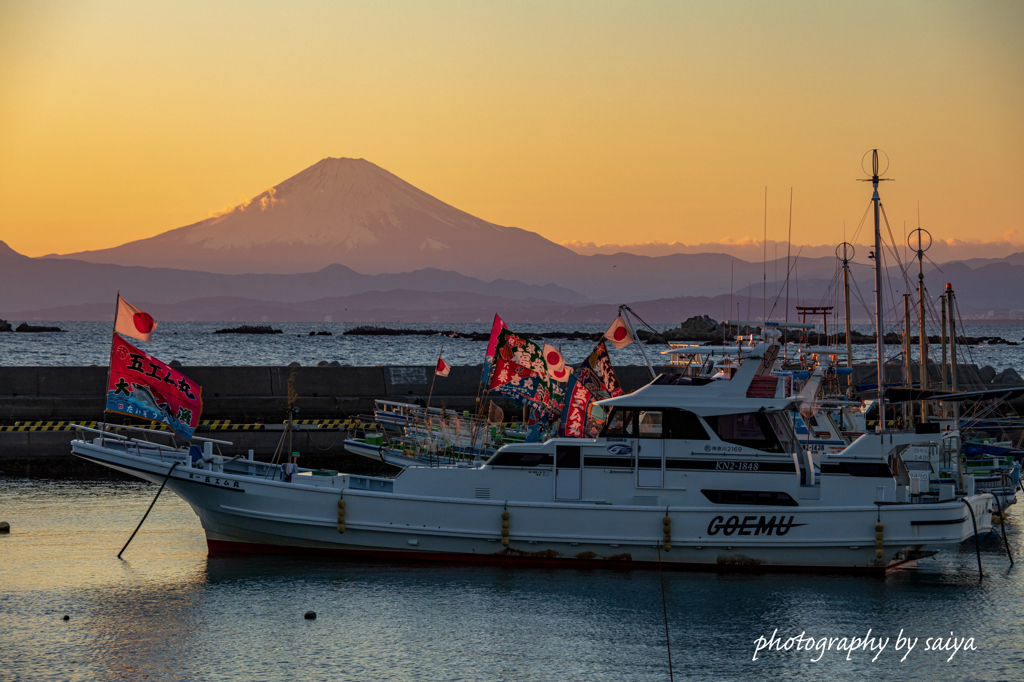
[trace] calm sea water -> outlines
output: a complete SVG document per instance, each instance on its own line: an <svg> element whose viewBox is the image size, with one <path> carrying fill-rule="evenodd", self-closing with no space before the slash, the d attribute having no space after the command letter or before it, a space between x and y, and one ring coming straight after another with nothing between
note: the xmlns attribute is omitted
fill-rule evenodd
<svg viewBox="0 0 1024 682"><path fill-rule="evenodd" d="M54 680L532 680L669 680L658 571L554 570L388 564L251 556L208 558L199 522L189 507L172 493L162 496L122 562L115 557L155 493L155 486L137 483L0 480L0 518L12 523L12 534L0 537L0 680ZM664 582L675 675L677 680L1020 680L1024 675L1024 575L1008 566L1001 540L991 535L981 541L986 577L979 582L973 544L968 543L884 578L666 572ZM863 637L868 633L892 639L874 663L874 653L829 651L816 663L817 652L764 652L753 662L755 640L776 630L782 636ZM926 638L951 636L972 638L977 651L926 651ZM1012 550L1024 561L1019 509L1012 507L1008 527ZM904 663L893 649L900 631L920 640ZM302 619L309 608L319 613L315 622Z"/></svg>
<svg viewBox="0 0 1024 682"><path fill-rule="evenodd" d="M475 365L483 362L487 342L436 336L410 336L394 337L344 336L343 332L358 325L347 323L275 323L271 325L285 333L272 335L214 335L213 331L239 323L162 322L147 350L165 361L177 360L186 366L233 365L286 365L294 361L308 367L324 360L355 366L397 365L433 365L442 349L444 357L451 365ZM106 366L110 354L110 322L36 322L61 327L68 332L35 334L15 333L0 334L0 364L7 366L68 366L91 365ZM968 361L1001 369L1011 367L1024 375L1024 346L985 345L962 348ZM574 331L601 333L608 329L606 324L512 324L513 331L531 332ZM1024 326L966 326L968 336L996 336L1020 343ZM464 332L490 332L490 324L388 324L393 328L434 329ZM571 364L579 362L592 350L593 342L553 340ZM622 365L643 365L644 361L635 343L622 350L609 349L614 363ZM668 346L654 345L646 350L653 364L665 361L661 354ZM855 359L874 358L873 345L854 346ZM309 331L331 331L333 336L309 336ZM870 325L856 325L859 331L871 333ZM656 329L664 330L678 325L653 325ZM899 348L889 348L890 356L899 354Z"/></svg>

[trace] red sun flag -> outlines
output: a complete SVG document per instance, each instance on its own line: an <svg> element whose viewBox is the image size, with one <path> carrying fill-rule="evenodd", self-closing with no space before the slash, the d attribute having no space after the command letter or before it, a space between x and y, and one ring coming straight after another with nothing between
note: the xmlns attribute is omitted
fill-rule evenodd
<svg viewBox="0 0 1024 682"><path fill-rule="evenodd" d="M560 383L564 383L568 381L573 372L573 368L564 366L559 370L553 370L549 371L549 376L556 381Z"/></svg>
<svg viewBox="0 0 1024 682"><path fill-rule="evenodd" d="M633 335L628 325L620 314L606 332L604 336L615 348L620 349L624 348L633 342Z"/></svg>
<svg viewBox="0 0 1024 682"><path fill-rule="evenodd" d="M569 373L565 369L565 360L559 350L549 344L545 344L543 348L543 356L547 369L547 374L557 381L564 382L568 380Z"/></svg>
<svg viewBox="0 0 1024 682"><path fill-rule="evenodd" d="M437 364L435 369L435 373L437 376L446 377L448 376L451 369L451 366L439 356Z"/></svg>
<svg viewBox="0 0 1024 682"><path fill-rule="evenodd" d="M133 306L118 295L118 306L115 327L117 333L150 343L152 334L158 325L151 315Z"/></svg>

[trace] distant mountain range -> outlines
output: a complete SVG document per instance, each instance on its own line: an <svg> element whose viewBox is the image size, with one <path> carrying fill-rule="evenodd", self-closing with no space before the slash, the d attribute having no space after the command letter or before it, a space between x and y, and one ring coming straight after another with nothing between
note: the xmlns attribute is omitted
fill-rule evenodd
<svg viewBox="0 0 1024 682"><path fill-rule="evenodd" d="M617 303L631 302L655 321L675 321L694 314L756 318L769 309L771 319L784 319L787 260L783 257L762 264L719 253L675 253L664 255L609 253L579 254L527 230L496 225L455 209L366 160L327 158L221 216L110 249L36 258L19 255L0 241L0 316L16 319L108 319L118 290L134 304L146 306L159 320L321 320L329 316L336 321L475 321L499 313L521 321L588 321L608 318ZM952 281L964 317L1024 317L1024 252L997 259L973 259L925 267L932 297ZM838 264L833 256L807 257L795 246L790 266L790 304L832 304L838 284ZM872 270L862 263L854 265L854 317L869 319L860 300L873 301ZM898 297L907 287L899 267L888 270L887 305L903 309ZM911 265L910 286L916 286L916 269Z"/></svg>

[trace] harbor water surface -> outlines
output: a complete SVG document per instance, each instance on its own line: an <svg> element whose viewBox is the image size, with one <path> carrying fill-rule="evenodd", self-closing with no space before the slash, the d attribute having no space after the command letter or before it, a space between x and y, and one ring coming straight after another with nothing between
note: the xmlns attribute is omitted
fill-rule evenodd
<svg viewBox="0 0 1024 682"><path fill-rule="evenodd" d="M423 336L377 336L343 335L358 324L333 322L307 323L262 323L283 331L279 335L213 334L217 329L240 326L240 322L162 322L146 350L166 362L176 360L186 366L258 365L283 366L296 361L305 367L335 361L343 365L360 366L397 365L435 365L440 351L452 366L482 364L488 342L439 335ZM0 364L7 366L106 366L109 360L111 327L109 322L32 322L61 327L67 333L0 333ZM998 370L1012 368L1024 375L1024 345L959 345L960 362L994 366ZM510 324L511 329L522 333L565 332L603 333L609 326L605 323ZM1018 344L1024 334L1024 325L966 325L958 333L976 337L998 337ZM482 323L389 323L378 325L396 329L431 329L445 331L490 333L490 321ZM551 340L547 342L561 349L568 363L580 363L593 349L593 340ZM644 360L635 343L623 349L608 348L614 365L644 365ZM652 364L667 364L666 345L652 345L645 351ZM854 357L857 362L874 361L874 344L853 345ZM899 344L886 346L889 359L901 356ZM859 333L873 334L871 325L853 325ZM652 326L660 332L679 325L658 323ZM309 336L310 331L330 331L332 336ZM931 362L940 360L933 348ZM900 330L893 326L886 333ZM928 333L940 334L937 328Z"/></svg>
<svg viewBox="0 0 1024 682"><path fill-rule="evenodd" d="M0 479L0 519L11 522L12 532L0 538L0 680L669 680L660 574L657 570L551 569L367 562L272 556L208 556L199 520L183 501L166 491L121 561L116 556L155 494L157 486L132 482ZM985 579L979 580L974 543L969 542L882 578L829 575L665 572L663 576L675 677L679 680L797 679L1020 680L1024 675L1024 580L1018 569L1010 569L1001 538L993 534L980 540ZM869 631L891 641L873 663L874 651L826 651L818 662L818 651L762 651L754 662L755 642L760 636L864 637ZM925 639L951 635L972 638L976 651L924 651ZM1020 511L1013 507L1007 525L1012 552L1024 560L1019 530ZM893 651L900 631L919 640L913 652ZM315 621L302 618L307 609L318 613Z"/></svg>

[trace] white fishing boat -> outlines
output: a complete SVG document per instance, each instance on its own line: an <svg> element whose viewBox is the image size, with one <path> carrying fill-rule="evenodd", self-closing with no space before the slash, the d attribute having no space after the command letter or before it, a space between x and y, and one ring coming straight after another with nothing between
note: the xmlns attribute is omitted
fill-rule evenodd
<svg viewBox="0 0 1024 682"><path fill-rule="evenodd" d="M603 434L598 439L561 439L504 446L484 466L406 467L393 479L315 471L215 455L209 440L201 453L161 446L98 429L72 443L74 455L166 486L187 501L198 514L212 552L294 552L455 561L634 564L659 562L679 566L883 571L991 529L992 495L981 494L911 499L909 470L901 454L909 445L937 442L941 434L892 433L862 436L839 454L822 454L820 476L796 437L786 411L795 407L794 398L783 396L783 382L763 370L778 345L762 344L731 379L680 385L668 374L631 394L602 402L611 412Z"/></svg>

